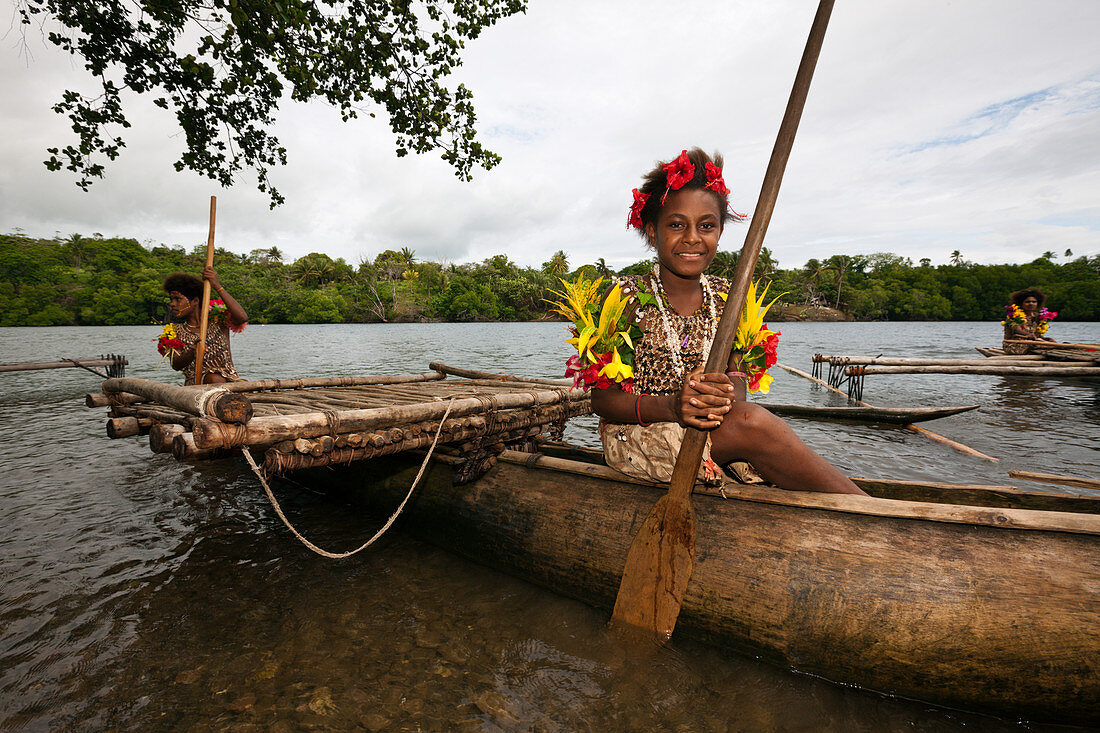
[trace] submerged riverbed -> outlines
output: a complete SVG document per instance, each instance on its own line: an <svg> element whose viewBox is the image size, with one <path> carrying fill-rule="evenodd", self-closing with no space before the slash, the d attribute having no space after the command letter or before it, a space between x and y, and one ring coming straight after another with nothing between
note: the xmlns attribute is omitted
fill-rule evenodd
<svg viewBox="0 0 1100 733"><path fill-rule="evenodd" d="M87 371L68 370L0 374L0 413L7 437L0 446L0 676L0 730L255 730L685 730L985 731L1020 730L1020 724L846 688L678 638L651 659L639 660L605 631L606 614L393 532L364 554L335 563L308 552L282 526L244 462L230 459L191 467L149 452L144 437L110 441L104 436L105 411L84 409L81 397L99 384ZM1002 460L998 464L974 458L897 427L789 420L801 437L850 473L876 477L1007 484L1010 468L1095 477L1100 459L1100 386L1084 380L928 375L868 376L863 399L880 406L983 404L980 410L924 425ZM424 372L429 361L530 376L558 376L568 352L561 323L251 326L232 343L239 370L247 378ZM1000 327L990 323L782 323L780 361L809 372L811 353L971 357L975 345L998 345ZM128 375L177 382L179 376L156 360L154 327L0 329L0 362L41 361L113 352L129 356ZM287 512L314 542L337 551L356 547L385 520L289 482L275 486ZM776 369L770 401L844 405L843 398ZM1100 324L1057 324L1051 335L1069 341L1100 341ZM592 420L578 420L568 437L593 444Z"/></svg>

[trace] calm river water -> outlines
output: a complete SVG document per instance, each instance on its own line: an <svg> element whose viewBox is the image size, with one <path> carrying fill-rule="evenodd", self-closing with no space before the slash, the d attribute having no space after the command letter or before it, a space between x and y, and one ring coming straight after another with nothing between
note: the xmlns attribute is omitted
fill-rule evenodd
<svg viewBox="0 0 1100 733"><path fill-rule="evenodd" d="M80 369L0 374L0 517L0 730L129 730L676 731L995 731L1028 729L1026 724L935 708L833 684L677 638L654 658L638 661L605 632L607 614L466 561L394 531L369 551L339 563L311 554L284 529L244 462L230 459L193 467L150 452L143 437L109 442L104 433L105 410L87 410L81 400L99 381ZM1095 382L970 376L899 375L868 377L863 399L880 406L982 404L980 410L925 425L1002 460L998 464L968 456L900 428L790 420L801 437L853 475L1009 484L1005 471L1016 468L1095 477L1100 457L1100 390ZM424 372L431 361L530 376L559 376L568 351L562 324L251 326L232 345L241 374L249 378ZM972 357L974 345L997 345L1001 328L995 323L782 324L780 360L809 372L811 353ZM155 327L0 329L0 362L41 361L114 352L130 357L128 375L177 382L177 374L156 362ZM275 487L295 522L323 547L351 549L376 530L381 520L286 482ZM843 405L843 398L776 369L771 401ZM1100 324L1057 323L1051 334L1068 341L1100 341ZM592 444L591 422L580 421L569 437Z"/></svg>

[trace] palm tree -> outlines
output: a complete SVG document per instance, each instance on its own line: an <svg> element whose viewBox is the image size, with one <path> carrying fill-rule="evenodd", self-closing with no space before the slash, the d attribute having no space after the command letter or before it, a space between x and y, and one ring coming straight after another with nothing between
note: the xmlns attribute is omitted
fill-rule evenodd
<svg viewBox="0 0 1100 733"><path fill-rule="evenodd" d="M1042 259L1051 260L1058 256L1052 251L1048 250L1043 253L1041 257Z"/></svg>
<svg viewBox="0 0 1100 733"><path fill-rule="evenodd" d="M957 266L961 266L964 262L964 261L959 250L954 250L951 254L950 260L951 264Z"/></svg>
<svg viewBox="0 0 1100 733"><path fill-rule="evenodd" d="M852 257L845 255L834 255L828 259L828 268L837 273L837 287L836 298L834 308L839 309L839 304L843 279L845 272L852 265L853 261Z"/></svg>
<svg viewBox="0 0 1100 733"><path fill-rule="evenodd" d="M78 233L74 233L64 240L63 240L72 254L77 268L81 268L83 258L85 251L84 242L86 241L84 237Z"/></svg>
<svg viewBox="0 0 1100 733"><path fill-rule="evenodd" d="M400 260L407 268L416 262L415 251L408 247L404 247L399 251Z"/></svg>
<svg viewBox="0 0 1100 733"><path fill-rule="evenodd" d="M549 260L542 265L543 270L556 277L560 277L568 273L569 269L567 256L563 250L558 250Z"/></svg>
<svg viewBox="0 0 1100 733"><path fill-rule="evenodd" d="M606 266L605 258L602 257L597 260L596 265L600 277L607 277L611 275L611 270Z"/></svg>
<svg viewBox="0 0 1100 733"><path fill-rule="evenodd" d="M1071 255L1073 255L1072 249L1067 248L1064 253L1064 257L1068 258L1073 256Z"/></svg>
<svg viewBox="0 0 1100 733"><path fill-rule="evenodd" d="M270 261L277 263L281 263L284 256L281 250L276 246L272 246L267 252L267 256Z"/></svg>

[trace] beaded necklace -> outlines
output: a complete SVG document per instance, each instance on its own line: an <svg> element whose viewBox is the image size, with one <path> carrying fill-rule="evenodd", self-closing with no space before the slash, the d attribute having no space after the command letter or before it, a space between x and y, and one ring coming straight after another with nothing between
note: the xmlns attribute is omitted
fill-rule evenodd
<svg viewBox="0 0 1100 733"><path fill-rule="evenodd" d="M660 278L660 263L654 263L651 280L656 302L666 341L677 378L682 381L685 376L685 369L680 352L686 345L689 336L684 337L683 341L677 344L670 319L664 304L666 296ZM700 278L703 291L703 296L706 301L708 309L708 333L702 347L702 363L706 364L716 331L717 313L708 277L704 274Z"/></svg>

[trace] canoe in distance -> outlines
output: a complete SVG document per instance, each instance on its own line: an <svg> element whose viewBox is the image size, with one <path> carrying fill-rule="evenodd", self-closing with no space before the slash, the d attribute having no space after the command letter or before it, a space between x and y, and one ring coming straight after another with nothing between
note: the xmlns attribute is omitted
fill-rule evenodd
<svg viewBox="0 0 1100 733"><path fill-rule="evenodd" d="M1100 717L1100 496L996 487L858 479L872 497L785 491L767 486L727 486L724 497L698 489L693 498L697 524L696 565L684 599L676 633L690 635L806 673L892 695L1032 720L1096 724ZM569 458L505 451L486 475L464 486L452 486L455 458L442 456L428 468L400 520L408 531L433 544L598 607L612 608L630 541L666 487L632 480L599 463L593 451L580 449ZM392 512L412 483L422 456L395 455L340 471L300 472L295 478L336 490L354 500Z"/></svg>
<svg viewBox="0 0 1100 733"><path fill-rule="evenodd" d="M762 402L756 402L762 407L777 415L815 419L838 420L850 420L872 422L882 422L902 425L942 418L977 409L980 405L955 406L936 408L889 408L865 406L857 407L841 407L783 404Z"/></svg>

